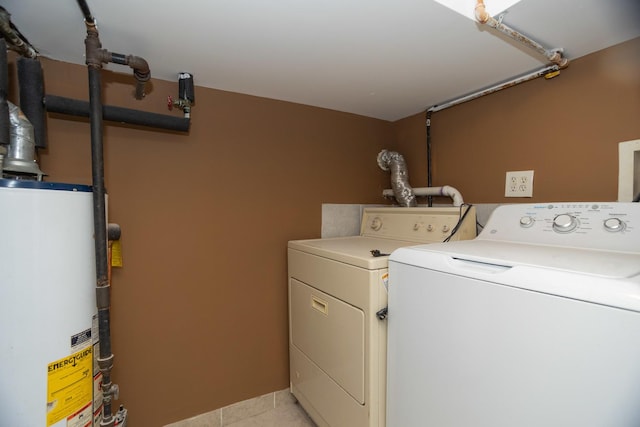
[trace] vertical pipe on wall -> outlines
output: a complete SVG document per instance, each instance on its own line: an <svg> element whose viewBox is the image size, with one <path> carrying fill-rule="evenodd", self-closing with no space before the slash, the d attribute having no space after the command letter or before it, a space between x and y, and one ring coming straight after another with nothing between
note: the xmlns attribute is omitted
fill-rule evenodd
<svg viewBox="0 0 640 427"><path fill-rule="evenodd" d="M430 108L426 113L426 132L427 154L427 187L432 187L432 165L431 142L431 134L430 136L432 110ZM427 201L428 199L428 205L430 208L433 204L433 196L429 195Z"/></svg>
<svg viewBox="0 0 640 427"><path fill-rule="evenodd" d="M8 70L7 49L5 39L0 39L0 144L10 144L10 125L9 118L8 95ZM0 167L0 177L2 176Z"/></svg>
<svg viewBox="0 0 640 427"><path fill-rule="evenodd" d="M96 52L100 47L100 43L97 30L94 24L86 21L87 35L85 42L87 54L86 61L88 69L90 109L91 145L92 166L93 204L96 264L96 298L98 314L100 349L97 361L103 376L102 388L103 392L103 417L100 425L107 427L114 427L115 420L112 415L112 404L113 394L118 390L111 382L111 372L114 356L111 351L110 320L110 284L108 278L108 252L106 210L106 192L104 182L103 125L101 91L101 76L102 62Z"/></svg>

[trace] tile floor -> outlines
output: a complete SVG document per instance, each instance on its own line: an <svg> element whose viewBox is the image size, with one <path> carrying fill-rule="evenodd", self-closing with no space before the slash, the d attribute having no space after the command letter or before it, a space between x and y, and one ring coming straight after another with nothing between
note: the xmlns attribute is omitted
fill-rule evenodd
<svg viewBox="0 0 640 427"><path fill-rule="evenodd" d="M299 404L295 402L291 402L280 406L258 415L235 422L226 426L230 427L316 427L315 423L310 419Z"/></svg>
<svg viewBox="0 0 640 427"><path fill-rule="evenodd" d="M240 402L188 419L167 425L164 427L317 427L291 394L289 389L270 393Z"/></svg>

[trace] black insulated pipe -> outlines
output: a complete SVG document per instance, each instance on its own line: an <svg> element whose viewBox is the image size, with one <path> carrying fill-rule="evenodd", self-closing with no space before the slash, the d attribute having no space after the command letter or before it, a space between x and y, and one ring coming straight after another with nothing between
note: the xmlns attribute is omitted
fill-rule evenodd
<svg viewBox="0 0 640 427"><path fill-rule="evenodd" d="M184 118L153 113L113 106L103 105L102 116L105 120L134 125L144 126L175 131L185 132L189 131L190 119ZM81 117L90 117L90 107L89 102L51 95L45 96L45 106L47 111Z"/></svg>
<svg viewBox="0 0 640 427"><path fill-rule="evenodd" d="M8 101L8 64L6 43L4 39L0 39L0 144L6 145L10 144L10 125ZM2 177L1 170L0 171L0 178Z"/></svg>
<svg viewBox="0 0 640 427"><path fill-rule="evenodd" d="M78 0L78 4L84 16L86 22L90 24L94 24L96 22L95 21L85 0Z"/></svg>
<svg viewBox="0 0 640 427"><path fill-rule="evenodd" d="M43 71L39 60L21 57L17 62L20 97L20 108L33 126L35 144L36 148L46 148L46 125L44 103L44 94Z"/></svg>

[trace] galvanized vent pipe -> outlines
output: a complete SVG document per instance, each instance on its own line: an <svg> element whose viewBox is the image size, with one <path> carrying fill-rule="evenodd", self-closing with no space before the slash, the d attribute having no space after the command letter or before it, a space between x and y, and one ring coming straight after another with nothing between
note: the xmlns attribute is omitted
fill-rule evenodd
<svg viewBox="0 0 640 427"><path fill-rule="evenodd" d="M385 149L380 152L377 157L377 162L380 168L391 173L391 184L393 194L400 206L407 207L417 206L416 199L411 187L408 182L408 173L406 164L403 156L396 152L392 152Z"/></svg>
<svg viewBox="0 0 640 427"><path fill-rule="evenodd" d="M32 125L19 107L8 101L9 110L10 128L10 142L7 154L0 169L0 179L4 172L16 177L35 176L38 181L41 181L44 174L40 169L36 161L36 148L34 140L34 131Z"/></svg>

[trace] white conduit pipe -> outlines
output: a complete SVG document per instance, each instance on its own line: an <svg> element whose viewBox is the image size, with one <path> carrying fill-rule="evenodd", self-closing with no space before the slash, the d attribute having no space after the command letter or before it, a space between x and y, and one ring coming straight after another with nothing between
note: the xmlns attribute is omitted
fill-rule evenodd
<svg viewBox="0 0 640 427"><path fill-rule="evenodd" d="M545 48L537 42L509 27L489 15L485 7L483 0L478 0L475 9L475 15L478 22L485 24L497 30L515 40L535 50L545 56L548 60L562 68L567 67L569 62L568 58L563 58L561 49L556 49L550 50Z"/></svg>
<svg viewBox="0 0 640 427"><path fill-rule="evenodd" d="M453 202L453 206L461 206L464 202L461 194L458 190L453 187L447 185L439 187L427 187L413 188L412 191L415 196L446 196L451 198ZM386 189L382 191L384 197L394 197L394 193L392 189Z"/></svg>

